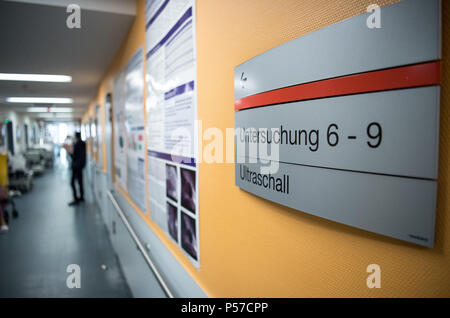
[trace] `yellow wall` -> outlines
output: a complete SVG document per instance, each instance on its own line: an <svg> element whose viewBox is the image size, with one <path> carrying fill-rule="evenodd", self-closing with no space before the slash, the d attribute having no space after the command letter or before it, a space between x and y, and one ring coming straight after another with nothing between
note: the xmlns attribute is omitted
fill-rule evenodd
<svg viewBox="0 0 450 318"><path fill-rule="evenodd" d="M4 187L8 186L8 156L5 154L0 154L0 187Z"/></svg>
<svg viewBox="0 0 450 318"><path fill-rule="evenodd" d="M443 0L443 46L440 151L435 247L431 250L322 219L272 203L240 190L234 184L234 166L230 164L200 164L199 173L201 270L195 269L183 254L150 219L139 213L210 297L389 297L450 296L450 214L448 182L450 178L449 161L450 142L449 117L450 97L448 72L449 67L449 2ZM234 125L233 69L237 65L271 48L302 35L363 12L374 0L197 0L198 113L204 128L217 127L223 130ZM135 22L100 86L98 100L92 103L102 105L106 92L111 91L113 80L139 46L145 43L144 18L144 0L138 0L138 14ZM368 289L366 285L366 266L372 263L380 264L382 272L382 289ZM395 2L395 0L382 0L377 3L383 5Z"/></svg>

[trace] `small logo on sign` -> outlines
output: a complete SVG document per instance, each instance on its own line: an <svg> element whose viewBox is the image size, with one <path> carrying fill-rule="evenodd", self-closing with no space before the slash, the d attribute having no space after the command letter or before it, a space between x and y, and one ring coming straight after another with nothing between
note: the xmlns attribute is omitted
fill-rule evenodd
<svg viewBox="0 0 450 318"><path fill-rule="evenodd" d="M247 77L244 77L244 72L242 72L240 80L241 86L243 88L245 88L245 85L244 85L247 80Z"/></svg>

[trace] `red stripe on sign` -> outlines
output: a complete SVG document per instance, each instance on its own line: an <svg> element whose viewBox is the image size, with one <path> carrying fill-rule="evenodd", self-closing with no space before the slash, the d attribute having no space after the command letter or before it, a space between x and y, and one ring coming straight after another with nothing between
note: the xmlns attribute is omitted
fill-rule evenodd
<svg viewBox="0 0 450 318"><path fill-rule="evenodd" d="M251 108L275 104L312 99L371 92L434 85L440 85L440 61L436 61L400 67L351 75L291 86L249 96L235 101L235 111Z"/></svg>

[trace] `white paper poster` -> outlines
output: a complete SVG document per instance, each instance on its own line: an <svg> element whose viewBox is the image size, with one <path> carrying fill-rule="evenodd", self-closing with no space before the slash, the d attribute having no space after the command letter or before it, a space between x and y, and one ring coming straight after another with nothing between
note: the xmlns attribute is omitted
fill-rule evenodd
<svg viewBox="0 0 450 318"><path fill-rule="evenodd" d="M143 96L144 88L143 50L141 46L127 64L125 72L125 112L126 116L125 123L127 135L127 184L128 192L131 198L138 206L142 211L146 211L145 171L145 142L144 135L145 131L144 124L144 98Z"/></svg>
<svg viewBox="0 0 450 318"><path fill-rule="evenodd" d="M102 153L103 155L102 146L102 141L103 143L102 136L101 115L100 107L98 104L95 109L96 137L95 143L96 145L98 157L97 158L97 163L98 167L102 167L103 165L103 158Z"/></svg>
<svg viewBox="0 0 450 318"><path fill-rule="evenodd" d="M117 78L114 84L113 104L114 118L114 158L116 183L125 190L127 191L127 134L125 122L126 122L125 105L125 76L123 70Z"/></svg>
<svg viewBox="0 0 450 318"><path fill-rule="evenodd" d="M149 177L149 197L151 217L182 250L195 266L199 268L199 240L198 169L195 124L197 117L195 15L194 0L162 0L146 1L146 40L147 50L146 54L147 64L146 76L147 80L147 122Z"/></svg>

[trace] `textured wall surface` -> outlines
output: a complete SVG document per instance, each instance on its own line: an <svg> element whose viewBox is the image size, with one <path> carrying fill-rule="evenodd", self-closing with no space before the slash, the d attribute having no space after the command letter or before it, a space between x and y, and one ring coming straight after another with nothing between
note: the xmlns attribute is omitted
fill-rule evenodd
<svg viewBox="0 0 450 318"><path fill-rule="evenodd" d="M350 297L383 297L450 296L450 209L448 198L450 132L448 123L449 117L449 37L448 32L449 2L443 1L443 62L439 178L435 249L427 249L322 219L272 203L240 190L234 184L234 169L232 164L201 164L200 169L200 226L202 265L201 272L192 271L207 292L212 296ZM335 1L240 0L223 1L199 0L198 5L198 60L199 116L203 121L203 128L216 127L223 129L234 126L233 70L235 66L271 48L297 37L358 14L364 13L368 5L375 2L381 6L397 1ZM372 263L380 264L382 273L382 289L366 288L366 266Z"/></svg>

